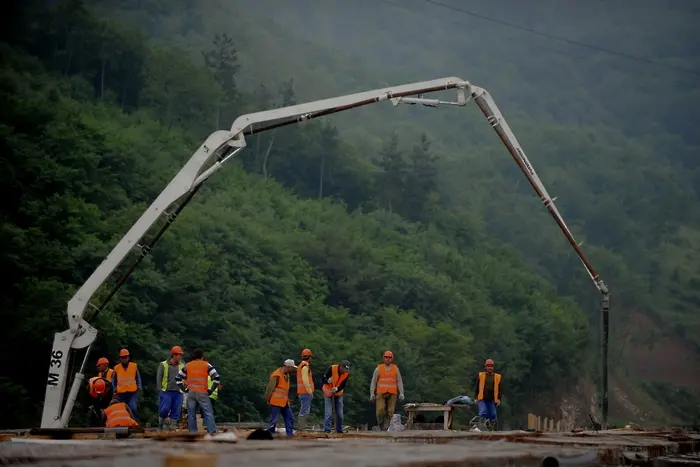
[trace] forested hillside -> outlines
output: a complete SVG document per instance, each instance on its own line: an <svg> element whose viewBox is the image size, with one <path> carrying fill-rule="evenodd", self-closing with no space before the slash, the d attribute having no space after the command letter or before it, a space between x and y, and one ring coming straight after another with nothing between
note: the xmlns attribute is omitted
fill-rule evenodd
<svg viewBox="0 0 700 467"><path fill-rule="evenodd" d="M44 392L44 369L53 333L65 325L65 302L207 135L242 113L388 85L457 74L491 91L573 229L613 292L613 371L632 385L643 375L652 393L687 390L658 386L664 382L697 388L697 380L676 377L697 367L700 336L698 316L700 211L696 208L700 178L697 135L690 123L697 118L697 76L531 38L488 24L418 2L298 2L198 0L56 1L48 8L38 1L16 3L16 15L4 18L0 84L3 268L7 272L0 305L10 320L3 329L3 341L25 357L0 379L0 393L16 403L4 426L36 424ZM594 369L597 295L581 266L477 109L392 108L378 105L326 121L311 122L251 138L243 156L209 181L95 324L102 333L94 353L114 357L119 346L127 345L143 368L148 388L141 406L147 418L155 408L155 365L173 344L204 348L223 376L220 419L266 417L263 389L270 370L308 345L314 350L316 369L346 357L355 364L345 406L348 423L371 422L373 410L367 399L370 374L382 351L391 347L404 374L407 400L441 401L462 392L485 357L493 357L509 382L502 417L511 422L553 394L565 392ZM620 45L626 37L628 50L698 72L696 38L689 35L698 8L666 9L646 0L634 15L639 25L659 17L654 34L640 35L633 20L620 27L624 7L590 11L562 10L577 21L575 31L562 22L551 32ZM550 28L563 14L559 8L525 11L513 1L502 18L537 28ZM665 372L640 375L638 362L624 354L648 348ZM693 395L683 392L667 421L693 421ZM653 345L663 341L682 350L666 360ZM635 335L637 313L653 323ZM496 7L478 3L482 13L497 15Z"/></svg>

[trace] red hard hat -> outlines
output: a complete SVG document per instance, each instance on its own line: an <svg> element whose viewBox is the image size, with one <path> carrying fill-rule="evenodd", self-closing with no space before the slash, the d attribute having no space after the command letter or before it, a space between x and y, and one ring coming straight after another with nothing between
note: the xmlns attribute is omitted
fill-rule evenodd
<svg viewBox="0 0 700 467"><path fill-rule="evenodd" d="M97 363L97 367L98 366L102 364L106 364L109 365L109 360L107 358L101 357L103 358L98 359Z"/></svg>
<svg viewBox="0 0 700 467"><path fill-rule="evenodd" d="M301 355L303 357L312 356L312 352L310 349L306 348L302 350Z"/></svg>
<svg viewBox="0 0 700 467"><path fill-rule="evenodd" d="M121 349L120 352L119 356L122 357L131 355L127 349Z"/></svg>
<svg viewBox="0 0 700 467"><path fill-rule="evenodd" d="M171 354L178 354L182 355L183 353L182 349L181 347L176 345L177 346L172 347L171 350Z"/></svg>
<svg viewBox="0 0 700 467"><path fill-rule="evenodd" d="M90 395L95 398L99 397L106 392L107 387L104 378L99 378L94 381L90 388Z"/></svg>
<svg viewBox="0 0 700 467"><path fill-rule="evenodd" d="M492 365L492 366L494 365L494 361L491 359L487 359L485 362L485 366Z"/></svg>
<svg viewBox="0 0 700 467"><path fill-rule="evenodd" d="M384 352L383 356L385 357L389 357L393 358L394 356L393 352L392 352L388 350Z"/></svg>

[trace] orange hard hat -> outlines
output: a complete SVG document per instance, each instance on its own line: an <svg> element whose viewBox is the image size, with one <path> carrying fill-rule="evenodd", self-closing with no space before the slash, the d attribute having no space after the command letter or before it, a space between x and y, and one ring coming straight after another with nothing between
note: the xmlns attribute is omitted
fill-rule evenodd
<svg viewBox="0 0 700 467"><path fill-rule="evenodd" d="M183 353L182 349L181 347L176 345L177 346L172 347L171 350L171 354L178 354L182 355Z"/></svg>
<svg viewBox="0 0 700 467"><path fill-rule="evenodd" d="M491 365L492 366L494 365L494 361L491 359L487 359L485 362L485 366Z"/></svg>
<svg viewBox="0 0 700 467"><path fill-rule="evenodd" d="M301 353L302 357L312 356L312 351L310 349L306 348L304 349L303 349Z"/></svg>
<svg viewBox="0 0 700 467"><path fill-rule="evenodd" d="M393 358L394 356L393 352L388 350L386 351L385 351L383 355L384 357L388 357Z"/></svg>
<svg viewBox="0 0 700 467"><path fill-rule="evenodd" d="M104 378L98 378L91 384L90 389L90 395L95 398L99 397L106 392L107 387Z"/></svg>
<svg viewBox="0 0 700 467"><path fill-rule="evenodd" d="M104 364L109 365L109 360L107 358L103 357L101 358L99 358L97 362L97 366Z"/></svg>
<svg viewBox="0 0 700 467"><path fill-rule="evenodd" d="M120 352L119 356L122 357L131 355L127 349L121 349Z"/></svg>

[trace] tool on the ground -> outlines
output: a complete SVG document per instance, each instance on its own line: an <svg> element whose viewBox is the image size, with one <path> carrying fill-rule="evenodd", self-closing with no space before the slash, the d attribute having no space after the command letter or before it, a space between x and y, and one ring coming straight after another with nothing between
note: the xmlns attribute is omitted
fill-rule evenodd
<svg viewBox="0 0 700 467"><path fill-rule="evenodd" d="M80 387L84 378L83 372L90 350L98 331L91 324L139 264L148 254L205 181L247 145L245 137L296 123L361 107L383 101L389 101L395 106L403 104L437 107L441 105L464 107L473 98L575 251L602 296L603 330L603 361L602 390L603 429L607 424L608 399L607 382L607 359L609 290L582 251L521 147L489 93L484 89L456 77L450 77L374 90L243 115L236 119L228 131L220 130L211 134L117 244L70 300L67 307L68 330L56 333L51 351L41 426L45 428L67 426ZM135 247L139 250L138 258L121 276L102 302L96 305L91 302L96 292L110 277ZM74 350L86 349L83 361L74 377L68 398L64 401L69 359ZM457 102L423 98L422 94L456 89ZM163 214L167 220L148 242L143 238ZM85 314L89 305L91 313Z"/></svg>

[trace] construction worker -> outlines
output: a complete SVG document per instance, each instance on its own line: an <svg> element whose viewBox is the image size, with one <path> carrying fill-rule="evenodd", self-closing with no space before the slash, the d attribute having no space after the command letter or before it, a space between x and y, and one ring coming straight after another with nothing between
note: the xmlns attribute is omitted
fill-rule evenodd
<svg viewBox="0 0 700 467"><path fill-rule="evenodd" d="M301 356L302 360L298 366L297 373L297 392L300 402L300 408L298 418L298 430L305 430L307 422L307 418L310 412L311 404L315 388L311 369L309 364L312 358L312 353L310 349L306 348L302 350Z"/></svg>
<svg viewBox="0 0 700 467"><path fill-rule="evenodd" d="M397 398L402 401L404 400L404 389L401 374L397 365L393 363L394 353L388 350L383 353L383 363L378 364L374 371L370 386L370 401L376 401L375 405L377 422L378 426L381 431L385 431L394 414Z"/></svg>
<svg viewBox="0 0 700 467"><path fill-rule="evenodd" d="M87 425L90 427L94 427L103 426L102 423L101 411L108 407L113 396L112 383L103 377L99 376L91 377L88 384L89 393L93 402L88 408Z"/></svg>
<svg viewBox="0 0 700 467"><path fill-rule="evenodd" d="M125 402L129 406L134 417L138 421L137 410L139 393L142 389L142 382L140 373L137 364L131 361L130 356L130 352L124 348L120 350L120 363L115 366L113 370L112 384L118 397L121 402Z"/></svg>
<svg viewBox="0 0 700 467"><path fill-rule="evenodd" d="M202 411L204 424L207 432L211 434L216 432L216 428L211 401L209 397L213 391L208 388L208 379L210 376L215 385L220 383L220 376L215 368L208 362L204 360L204 353L202 349L198 348L193 351L193 359L184 365L176 377L177 384L187 392L187 402L188 428L190 432L198 432L197 426L196 415L200 407Z"/></svg>
<svg viewBox="0 0 700 467"><path fill-rule="evenodd" d="M489 420L490 422L494 422L497 418L496 407L500 405L500 399L502 395L502 389L501 382L502 378L500 374L494 372L494 361L488 358L485 362L485 371L479 372L476 378L475 385L475 390L478 407L478 415Z"/></svg>
<svg viewBox="0 0 700 467"><path fill-rule="evenodd" d="M324 417L324 432L331 433L334 413L336 420L336 433L343 433L343 400L342 396L349 376L350 362L345 359L342 363L329 366L324 376L325 383L322 388L324 395L324 406L325 410Z"/></svg>
<svg viewBox="0 0 700 467"><path fill-rule="evenodd" d="M135 419L134 415L129 406L125 402L120 402L118 398L114 397L107 408L103 410L103 415L105 422L105 427L109 428L116 427L138 427L139 423Z"/></svg>
<svg viewBox="0 0 700 467"><path fill-rule="evenodd" d="M284 420L286 436L293 436L294 431L293 429L294 423L293 414L289 402L290 374L292 371L298 368L292 359L287 359L280 368L276 369L270 375L265 394L266 399L269 405L270 423L269 421L268 431L273 434L276 432L276 421L281 413Z"/></svg>
<svg viewBox="0 0 700 467"><path fill-rule="evenodd" d="M183 395L182 389L177 383L176 379L179 372L184 367L184 363L181 361L183 353L181 346L175 346L170 349L171 356L167 359L159 364L156 376L157 386L160 387L158 411L159 415L159 430L175 430L180 419Z"/></svg>
<svg viewBox="0 0 700 467"><path fill-rule="evenodd" d="M110 363L108 359L104 357L98 359L97 364L97 368L98 372L97 377L104 378L111 382L113 378L112 379L113 374L113 370L109 368L109 363Z"/></svg>

